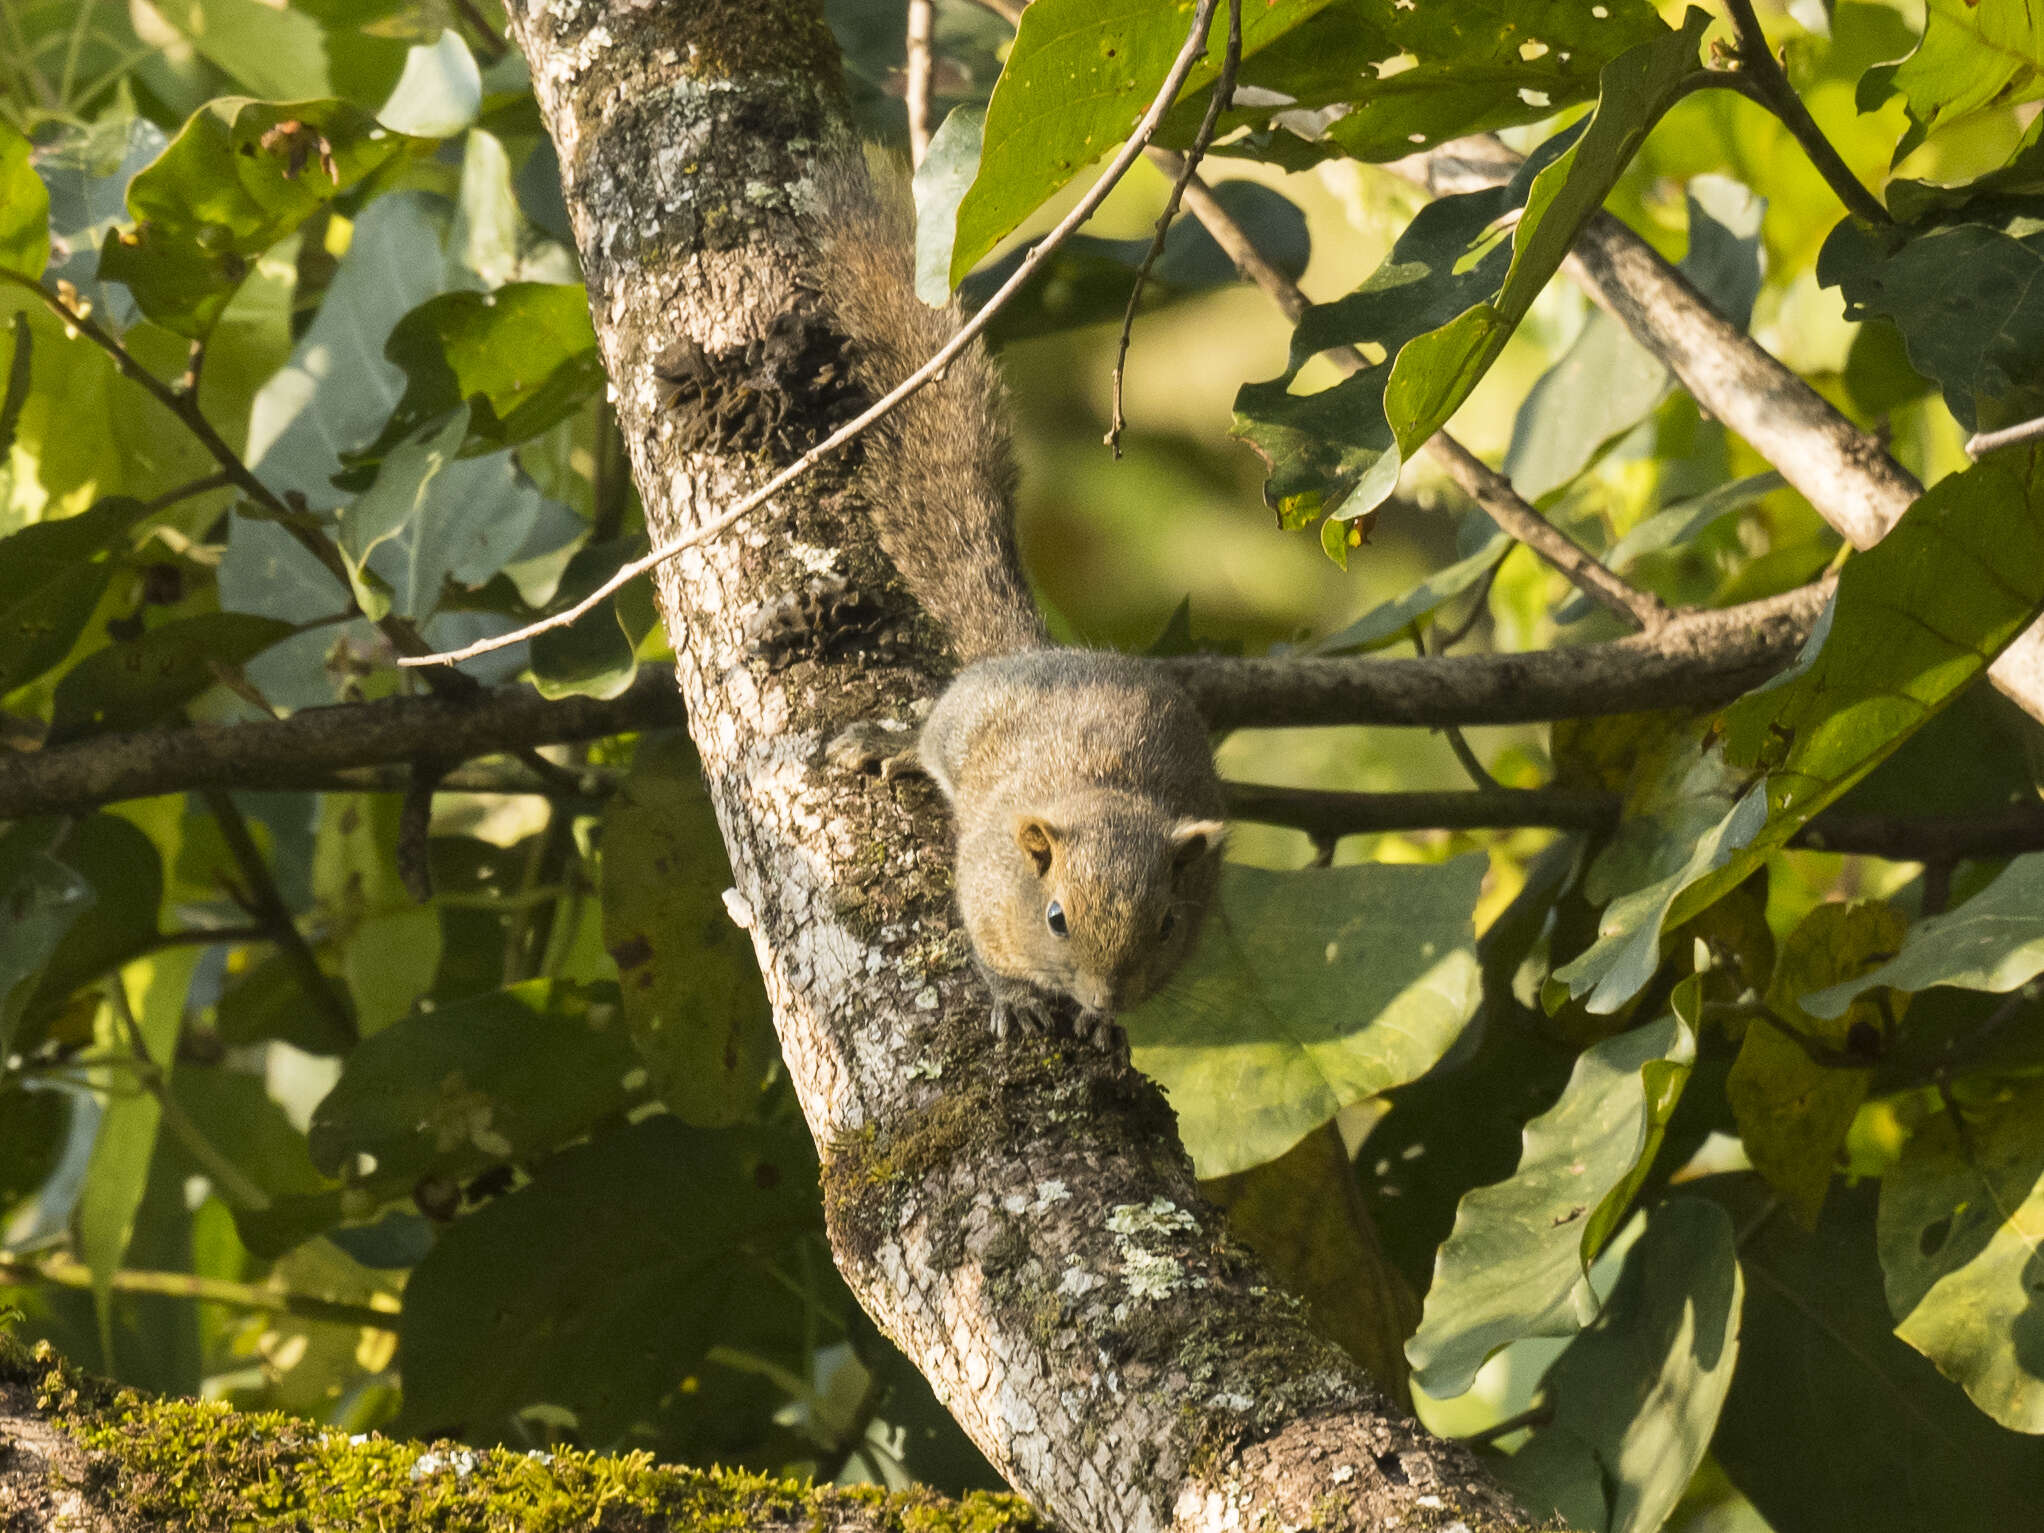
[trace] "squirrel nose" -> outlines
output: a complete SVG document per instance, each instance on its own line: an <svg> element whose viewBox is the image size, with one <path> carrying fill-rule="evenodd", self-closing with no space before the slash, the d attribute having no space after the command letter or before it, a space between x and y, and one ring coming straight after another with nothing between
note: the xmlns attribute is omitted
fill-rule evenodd
<svg viewBox="0 0 2044 1533"><path fill-rule="evenodd" d="M1086 1010L1096 1012L1111 1012L1115 1010L1116 990L1109 980L1082 977L1074 987L1074 996Z"/></svg>

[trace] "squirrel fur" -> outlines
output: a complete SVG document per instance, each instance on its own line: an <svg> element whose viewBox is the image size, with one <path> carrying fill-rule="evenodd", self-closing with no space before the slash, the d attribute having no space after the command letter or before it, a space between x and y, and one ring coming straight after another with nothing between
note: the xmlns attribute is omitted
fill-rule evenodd
<svg viewBox="0 0 2044 1533"><path fill-rule="evenodd" d="M1049 1028L1064 1001L1076 1002L1080 1035L1110 1036L1113 1014L1152 995L1192 950L1218 883L1224 807L1203 719L1182 688L1141 661L1123 655L1053 646L1023 576L1012 533L1015 480L1003 392L992 358L977 343L868 433L859 484L884 550L967 663L938 698L916 741L916 761L949 800L955 826L957 899L976 958L995 995L994 1030ZM848 345L854 378L875 398L892 388L951 338L959 310L925 306L914 293L914 213L905 180L849 155L830 163L822 177L822 250L812 282Z"/></svg>

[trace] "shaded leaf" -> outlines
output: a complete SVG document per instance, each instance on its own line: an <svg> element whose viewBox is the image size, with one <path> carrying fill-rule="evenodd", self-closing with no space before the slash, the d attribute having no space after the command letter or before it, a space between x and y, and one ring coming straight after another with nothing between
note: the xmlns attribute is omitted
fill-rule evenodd
<svg viewBox="0 0 2044 1533"><path fill-rule="evenodd" d="M1709 1177L1684 1187L1721 1203L1738 1223L1740 1260L1746 1283L1738 1368L1712 1446L1716 1459L1774 1527L1811 1533L2004 1533L2034 1519L2036 1487L2044 1481L2044 1443L2004 1430L1970 1407L1957 1387L1893 1335L1875 1256L1875 1193L1870 1183L1836 1190L1814 1234L1775 1212L1764 1184L1748 1174Z"/></svg>
<svg viewBox="0 0 2044 1533"><path fill-rule="evenodd" d="M982 107L968 105L954 109L934 133L912 178L916 214L915 264L917 296L927 305L942 306L952 292L951 263L958 206L979 170L985 114Z"/></svg>
<svg viewBox="0 0 2044 1533"><path fill-rule="evenodd" d="M138 501L114 496L73 517L34 523L0 541L0 697L62 662L83 631L113 575L113 554L125 551L128 530L147 513ZM25 329L17 333L25 351Z"/></svg>
<svg viewBox="0 0 2044 1533"><path fill-rule="evenodd" d="M26 1009L44 967L73 923L92 905L96 895L90 882L50 853L61 842L66 827L62 819L52 818L19 821L0 834L0 1060L13 1053L13 1030Z"/></svg>
<svg viewBox="0 0 2044 1533"><path fill-rule="evenodd" d="M626 593L621 591L568 625L535 635L530 646L531 678L536 689L548 698L580 695L611 699L627 689L636 675L636 636L625 627ZM565 606L581 599L613 575L622 564L645 553L644 540L635 537L584 546L573 555L553 594L555 605Z"/></svg>
<svg viewBox="0 0 2044 1533"><path fill-rule="evenodd" d="M1192 7L1161 7L1144 0L1038 0L1024 11L1011 51L987 108L979 172L959 203L949 274L952 287L1035 208L1086 165L1119 145L1153 98L1186 38ZM1266 0L1243 8L1242 56L1248 57L1321 9L1329 0ZM1182 92L1187 98L1214 79L1222 58L1227 22L1224 8L1216 8L1206 57L1192 68Z"/></svg>
<svg viewBox="0 0 2044 1533"><path fill-rule="evenodd" d="M1211 1178L1274 1159L1345 1106L1417 1078L1439 1061L1474 1015L1481 991L1470 913L1489 860L1480 854L1430 866L1363 865L1280 873L1230 863L1199 948L1165 991L1124 1017L1137 1065L1170 1092L1183 1139L1200 1175Z"/></svg>
<svg viewBox="0 0 2044 1533"><path fill-rule="evenodd" d="M1667 1017L1596 1044L1581 1055L1558 1102L1526 1125L1518 1168L1507 1181L1472 1191L1461 1200L1452 1233L1439 1252L1422 1322L1406 1348L1417 1384L1437 1399L1464 1393L1489 1355L1521 1337L1574 1334L1588 1319L1587 1267L1613 1232L1647 1171L1694 1059L1694 1036L1679 1019Z"/></svg>
<svg viewBox="0 0 2044 1533"><path fill-rule="evenodd" d="M1813 1017L1835 1017L1845 1014L1859 995L1879 985L1907 993L1940 984L2001 994L2015 989L2044 971L2044 853L2031 853L2012 859L1987 887L1952 911L1920 920L1910 927L1890 962L1802 997L1802 1005Z"/></svg>
<svg viewBox="0 0 2044 1533"><path fill-rule="evenodd" d="M129 184L126 202L136 227L110 236L101 252L101 276L125 283L148 318L184 336L206 336L259 255L340 194L400 157L426 149L430 144L390 131L357 107L333 99L281 103L224 98L196 112L160 157Z"/></svg>
<svg viewBox="0 0 2044 1533"><path fill-rule="evenodd" d="M1588 1473L1564 1471L1569 1479L1597 1485L1600 1517L1573 1516L1570 1525L1613 1533L1653 1533L1676 1507L1709 1445L1735 1374L1744 1287L1728 1215L1710 1201L1681 1196L1652 1211L1643 1234L1628 1252L1617 1285L1602 1312L1547 1371L1541 1386L1553 1403L1553 1417L1500 1469L1536 1518L1551 1508L1534 1490L1554 1476L1557 1462L1584 1465Z"/></svg>
<svg viewBox="0 0 2044 1533"><path fill-rule="evenodd" d="M87 656L63 676L56 686L48 744L56 745L92 734L136 729L158 723L216 684L223 670L238 667L296 630L289 622L242 613L216 612L166 622L127 642L117 642Z"/></svg>
<svg viewBox="0 0 2044 1533"><path fill-rule="evenodd" d="M2020 1432L2044 1434L2044 1309L2036 1293L2044 1270L2044 1085L2033 1081L2005 1086L1987 1104L1938 1113L1917 1130L1882 1181L1877 1239L1889 1308L1899 1319L1895 1333L1966 1390L1976 1406L2004 1426Z"/></svg>
<svg viewBox="0 0 2044 1533"><path fill-rule="evenodd" d="M301 100L331 94L324 34L315 19L300 9L283 9L255 0L164 0L157 12L188 39L189 45L249 94L279 101Z"/></svg>
<svg viewBox="0 0 2044 1533"><path fill-rule="evenodd" d="M27 1047L39 1029L56 1020L75 990L101 977L146 946L158 930L164 882L160 855L151 839L128 818L100 811L77 821L49 854L91 887L91 899L76 909L18 1017L17 1047Z"/></svg>
<svg viewBox="0 0 2044 1533"><path fill-rule="evenodd" d="M341 1077L312 1114L310 1145L314 1165L329 1176L360 1170L360 1157L370 1157L379 1178L413 1178L429 1172L460 1179L490 1165L554 1148L636 1100L631 1078L639 1067L619 1024L616 993L607 986L582 987L536 979L481 998L409 1015L365 1040L347 1056Z"/></svg>
<svg viewBox="0 0 2044 1533"><path fill-rule="evenodd" d="M404 1412L392 1430L496 1437L521 1408L543 1402L571 1412L578 1433L594 1441L615 1441L696 1371L709 1347L752 1329L746 1317L764 1306L784 1328L801 1325L798 1303L767 1267L773 1248L819 1220L813 1164L799 1150L747 1131L694 1129L664 1114L602 1135L547 1160L531 1183L448 1227L407 1283L397 1358L406 1383Z"/></svg>
<svg viewBox="0 0 2044 1533"><path fill-rule="evenodd" d="M1479 583L1508 554L1513 541L1500 531L1486 540L1483 545L1466 557L1433 572L1402 595L1369 611L1352 623L1310 646L1312 654L1337 655L1373 649L1406 637L1414 623L1429 616L1442 605Z"/></svg>
<svg viewBox="0 0 2044 1533"><path fill-rule="evenodd" d="M1750 1161L1808 1228L1814 1228L1848 1130L1871 1082L1873 1061L1885 1032L1879 1012L1870 1004L1855 1005L1826 1020L1810 1015L1797 1004L1799 996L1837 977L1861 972L1895 949L1908 925L1907 916L1887 903L1825 902L1810 911L1780 946L1765 1002L1780 1024L1759 1017L1750 1020L1725 1088ZM1868 1061L1864 1068L1850 1067L1854 1056ZM1831 1057L1813 1057L1813 1048Z"/></svg>
<svg viewBox="0 0 2044 1533"><path fill-rule="evenodd" d="M474 58L460 34L449 27L430 45L412 45L407 51L403 72L390 96L377 113L379 121L398 132L426 138L448 138L473 123L482 103L482 80Z"/></svg>
<svg viewBox="0 0 2044 1533"><path fill-rule="evenodd" d="M645 735L637 747L630 774L606 807L603 830L602 893L604 943L616 963L631 1042L653 1076L655 1090L677 1115L702 1127L732 1122L755 1109L767 1070L779 1055L752 945L724 908L722 894L733 876L697 759L684 734Z"/></svg>

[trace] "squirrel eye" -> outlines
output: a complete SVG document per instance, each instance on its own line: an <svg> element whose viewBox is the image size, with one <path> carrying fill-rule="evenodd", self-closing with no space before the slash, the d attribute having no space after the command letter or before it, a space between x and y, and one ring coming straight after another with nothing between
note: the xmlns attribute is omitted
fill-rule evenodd
<svg viewBox="0 0 2044 1533"><path fill-rule="evenodd" d="M1068 936L1068 928L1065 913L1060 902L1052 900L1046 910L1047 923L1054 934L1063 937Z"/></svg>
<svg viewBox="0 0 2044 1533"><path fill-rule="evenodd" d="M1168 938L1174 929L1176 921L1175 912L1167 911L1164 915L1161 922L1159 932L1160 937Z"/></svg>

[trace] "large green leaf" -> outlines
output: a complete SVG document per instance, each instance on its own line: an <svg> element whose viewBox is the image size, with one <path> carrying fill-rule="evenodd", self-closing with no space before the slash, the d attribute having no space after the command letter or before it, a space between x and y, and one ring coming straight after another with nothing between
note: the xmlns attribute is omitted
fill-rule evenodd
<svg viewBox="0 0 2044 1533"><path fill-rule="evenodd" d="M1937 128L1986 108L2009 106L2044 95L2044 13L2030 0L1927 0L1924 35L1916 50L1893 67L1871 72L1862 94L1862 107L1891 88L1905 97L1912 129L1895 151L1898 159Z"/></svg>
<svg viewBox="0 0 2044 1533"><path fill-rule="evenodd" d="M136 227L109 237L101 255L101 275L127 284L145 315L181 335L207 335L258 256L336 197L403 156L429 148L429 142L389 131L363 110L334 99L279 103L223 98L196 112L156 162L129 183L127 203Z"/></svg>
<svg viewBox="0 0 2044 1533"><path fill-rule="evenodd" d="M1246 386L1237 394L1235 431L1272 464L1265 496L1291 526L1329 510L1350 518L1368 512L1394 491L1402 464L1447 420L1486 372L1682 83L1694 71L1706 14L1692 9L1683 29L1634 47L1604 68L1599 106L1583 128L1558 137L1524 165L1506 188L1439 200L1421 211L1371 278L1350 298L1309 310L1295 332L1288 371L1278 379ZM1349 345L1376 348L1387 358L1314 395L1290 392L1299 369L1318 352ZM1496 237L1497 223L1515 208L1520 211L1509 242Z"/></svg>
<svg viewBox="0 0 2044 1533"><path fill-rule="evenodd" d="M1617 1285L1595 1323L1573 1341L1542 1379L1553 1415L1500 1470L1536 1518L1561 1508L1541 1490L1559 1478L1565 1485L1596 1487L1590 1498L1576 1491L1566 1509L1571 1527L1605 1533L1654 1533L1673 1510L1705 1455L1730 1388L1740 1350L1740 1316L1744 1290L1730 1217L1712 1202L1683 1196L1654 1209L1643 1234L1628 1252Z"/></svg>
<svg viewBox="0 0 2044 1533"><path fill-rule="evenodd" d="M634 1081L644 1076L624 1034L614 989L533 980L478 999L411 1015L370 1037L349 1054L339 1080L313 1113L309 1140L315 1165L328 1174L359 1171L369 1156L378 1177L415 1177L430 1172L459 1179L487 1166L552 1149L644 1096Z"/></svg>
<svg viewBox="0 0 2044 1533"><path fill-rule="evenodd" d="M1038 0L1024 11L1011 52L987 108L979 173L959 204L949 274L952 287L1029 214L1084 166L1119 145L1154 97L1185 40L1194 11L1192 0L1160 5L1153 0ZM1251 55L1319 11L1329 0L1263 0L1243 7L1243 55ZM1222 56L1227 23L1224 6L1213 17L1207 55L1191 72L1183 89L1193 92L1213 80Z"/></svg>
<svg viewBox="0 0 2044 1533"><path fill-rule="evenodd" d="M1526 1125L1518 1168L1506 1181L1470 1192L1460 1201L1452 1234L1440 1249L1421 1324L1406 1346L1416 1383L1437 1398L1462 1394L1493 1351L1527 1336L1573 1334L1592 1312L1586 1281L1588 1266L1611 1235L1647 1171L1688 1075L1696 1048L1689 1028L1672 1016L1601 1042L1581 1054L1559 1101Z"/></svg>
<svg viewBox="0 0 2044 1533"><path fill-rule="evenodd" d="M1912 368L1937 382L1952 413L1966 429L1991 430L2044 414L2044 197L1984 201L1919 225L1893 225L1877 230L1847 218L1826 239L1816 266L1820 282L1841 289L1850 319L1888 319L1900 330Z"/></svg>
<svg viewBox="0 0 2044 1533"><path fill-rule="evenodd" d="M1402 5L1393 0L1339 0L1245 63L1239 75L1237 101L1221 120L1222 135L1243 124L1279 136L1269 150L1261 131L1235 150L1290 163L1305 138L1333 152L1368 161L1391 160L1456 137L1539 121L1597 94L1601 68L1623 52L1667 32L1651 5L1635 0L1592 6L1569 0L1487 0L1453 5ZM1187 102L1167 121L1164 139L1184 143L1199 117Z"/></svg>
<svg viewBox="0 0 2044 1533"><path fill-rule="evenodd" d="M73 517L35 523L0 541L0 697L58 664L79 638L113 575L113 555L125 549L127 532L147 511L139 501L112 497Z"/></svg>
<svg viewBox="0 0 2044 1533"><path fill-rule="evenodd" d="M1893 959L1877 968L1803 997L1801 1004L1812 1016L1833 1017L1843 1014L1864 991L1880 985L1901 991L1915 991L1939 984L1993 993L2010 992L2044 971L2044 853L2032 853L2013 859L1987 887L1950 912L1920 920L1909 929Z"/></svg>
<svg viewBox="0 0 2044 1533"><path fill-rule="evenodd" d="M58 744L92 734L136 729L159 722L218 683L223 668L236 668L295 631L289 622L242 613L217 612L173 620L150 629L137 638L93 652L65 673L56 687L49 743Z"/></svg>
<svg viewBox="0 0 2044 1533"><path fill-rule="evenodd" d="M618 967L625 1017L634 1047L652 1072L655 1089L671 1109L686 1121L705 1126L732 1122L756 1109L766 1071L778 1056L768 1005L751 945L723 907L722 891L732 882L729 863L697 759L684 734L642 737L629 776L605 808L601 889L604 943Z"/></svg>
<svg viewBox="0 0 2044 1533"><path fill-rule="evenodd" d="M1899 1318L1896 1334L1927 1357L1987 1414L2014 1431L2044 1435L2044 1311L2036 1297L2044 1240L2044 1084L2033 1081L2003 1087L1989 1104L1957 1106L1926 1121L1882 1180L1877 1238L1890 1311Z"/></svg>
<svg viewBox="0 0 2044 1533"><path fill-rule="evenodd" d="M299 9L272 6L261 0L166 0L156 8L160 16L189 40L189 45L249 94L283 102L330 95L324 32L312 16Z"/></svg>
<svg viewBox="0 0 2044 1533"><path fill-rule="evenodd" d="M1470 913L1489 862L1477 854L1430 866L1363 865L1282 873L1230 864L1199 949L1167 990L1124 1018L1138 1067L1169 1090L1185 1144L1201 1177L1222 1175L1273 1160L1344 1107L1420 1077L1453 1045L1479 1005L1481 988Z"/></svg>
<svg viewBox="0 0 2044 1533"><path fill-rule="evenodd" d="M1711 1447L1728 1474L1775 1528L1810 1533L2004 1533L2034 1520L2037 1486L2044 1483L2044 1443L2004 1430L1971 1408L1959 1390L1893 1335L1875 1256L1874 1188L1868 1183L1835 1191L1814 1234L1777 1212L1763 1183L1748 1174L1710 1177L1685 1187L1719 1201L1735 1219L1746 1289L1737 1373Z"/></svg>
<svg viewBox="0 0 2044 1533"><path fill-rule="evenodd" d="M148 835L121 815L99 812L78 820L48 854L91 887L91 899L75 908L55 948L41 968L28 998L17 1014L17 1048L42 1040L36 1035L63 1019L71 996L147 946L158 930L164 883L160 853Z"/></svg>
<svg viewBox="0 0 2044 1533"><path fill-rule="evenodd" d="M616 1441L696 1372L708 1348L749 1331L746 1313L767 1305L788 1327L800 1327L801 1313L770 1258L792 1234L819 1223L813 1166L795 1145L782 1146L750 1131L693 1129L664 1114L600 1135L545 1162L528 1185L449 1227L408 1281L397 1359L405 1381L405 1406L396 1430L497 1437L526 1406L544 1404L570 1412L578 1432L593 1441Z"/></svg>
<svg viewBox="0 0 2044 1533"><path fill-rule="evenodd" d="M529 648L531 681L538 692L549 698L580 695L610 699L629 688L637 672L636 644L651 623L634 632L626 619L632 603L629 586L567 625L534 635ZM565 606L583 598L612 576L623 563L645 553L644 539L636 536L583 545L570 559L553 595L554 605Z"/></svg>
<svg viewBox="0 0 2044 1533"><path fill-rule="evenodd" d="M1839 976L1862 971L1896 948L1908 923L1903 913L1881 902L1832 902L1815 906L1781 944L1766 1000L1774 1019L1752 1018L1725 1087L1749 1159L1809 1228L1815 1226L1847 1132L1868 1089L1881 1032L1881 1017L1871 1004L1849 1007L1828 1020L1805 1013L1796 1002L1803 993ZM1856 1057L1866 1060L1864 1069L1849 1063Z"/></svg>
<svg viewBox="0 0 2044 1533"><path fill-rule="evenodd" d="M31 144L10 122L0 122L0 269L36 282L42 277L50 252L49 194L31 162Z"/></svg>
<svg viewBox="0 0 2044 1533"><path fill-rule="evenodd" d="M390 332L384 354L406 373L406 388L383 431L365 453L374 458L463 404L469 405L464 455L524 442L572 414L602 386L604 376L589 315L587 293L581 285L518 282L487 292L462 291L439 294L405 315Z"/></svg>
<svg viewBox="0 0 2044 1533"><path fill-rule="evenodd" d="M1725 754L1734 766L1767 774L1699 841L1689 862L1662 882L1612 902L1593 947L1555 975L1596 1012L1613 1011L1643 987L1656 967L1660 929L1694 914L1739 884L1811 819L1886 758L1969 684L2044 608L2044 448L2001 449L1927 490L1881 543L1847 561L1831 606L1794 666L1774 682L1745 696L1724 714Z"/></svg>

